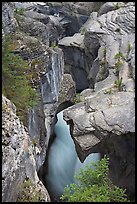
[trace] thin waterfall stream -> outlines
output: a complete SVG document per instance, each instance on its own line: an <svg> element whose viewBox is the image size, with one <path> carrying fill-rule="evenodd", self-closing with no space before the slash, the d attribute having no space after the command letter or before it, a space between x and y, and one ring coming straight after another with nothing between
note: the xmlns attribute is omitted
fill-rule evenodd
<svg viewBox="0 0 137 204"><path fill-rule="evenodd" d="M46 182L48 186L48 189L51 195L52 196L58 198L61 196L64 190L64 187L70 184L75 182L74 175L74 174L80 170L80 168L85 168L86 164L90 164L91 161L95 162L100 159L100 154L98 153L93 153L88 156L82 164L78 157L75 149L75 145L72 138L70 134L69 125L67 125L66 121L63 120L63 111L62 111L57 114L58 121L55 125L54 129L56 136L56 137L50 148L48 158L48 173L46 176Z"/></svg>

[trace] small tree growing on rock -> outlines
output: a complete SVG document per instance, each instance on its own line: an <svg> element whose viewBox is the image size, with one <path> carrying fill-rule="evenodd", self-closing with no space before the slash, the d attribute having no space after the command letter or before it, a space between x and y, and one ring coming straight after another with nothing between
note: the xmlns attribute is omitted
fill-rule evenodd
<svg viewBox="0 0 137 204"><path fill-rule="evenodd" d="M126 190L116 186L112 183L108 177L109 163L109 157L108 159L105 155L101 160L96 163L90 163L95 167L94 169L87 165L85 169L81 169L79 173L75 175L77 182L75 185L74 183L69 186L65 187L64 192L65 193L61 196L61 200L69 202L126 202L128 201L127 196L125 192Z"/></svg>

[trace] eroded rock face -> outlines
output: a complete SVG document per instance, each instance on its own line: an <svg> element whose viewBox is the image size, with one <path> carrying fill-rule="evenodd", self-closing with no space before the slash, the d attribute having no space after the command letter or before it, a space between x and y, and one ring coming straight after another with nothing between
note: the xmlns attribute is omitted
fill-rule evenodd
<svg viewBox="0 0 137 204"><path fill-rule="evenodd" d="M135 74L134 48L135 44L135 20L134 11L135 7L133 1L126 4L123 4L117 9L105 12L103 15L98 16L96 12L92 12L88 21L82 27L86 28L84 37L85 55L90 57L94 51L94 44L92 44L96 39L100 46L97 56L91 63L91 68L88 77L91 88L84 90L81 94L85 99L85 101L68 108L64 110L64 118L70 125L71 134L75 144L79 158L83 161L88 154L95 152L99 152L103 154L107 154L110 159L110 177L115 184L127 189L128 194L133 198L135 194L135 146L134 142L135 138ZM92 87L94 84L94 90Z"/></svg>
<svg viewBox="0 0 137 204"><path fill-rule="evenodd" d="M135 136L135 104L134 99L135 95L131 92L116 92L112 94L107 94L107 97L102 91L90 97L85 98L85 102L77 104L64 110L64 118L70 125L71 134L73 139L75 143L77 152L82 162L88 154L95 152L99 152L103 154L107 154L110 158L110 163L111 167L110 170L110 174L113 178L113 182L117 185L121 186L127 189L130 194L135 194L135 187L134 183L135 175L135 159L134 161L135 153L135 146L134 142ZM123 160L124 162L125 160L124 167L122 165ZM131 153L129 157L128 151ZM123 173L127 171L129 173ZM118 169L116 170L115 165Z"/></svg>
<svg viewBox="0 0 137 204"><path fill-rule="evenodd" d="M62 50L57 47L53 48L49 48L44 44L36 38L32 36L28 36L21 32L16 32L14 36L14 52L20 55L23 59L28 61L29 66L28 71L33 88L37 89L41 94L41 101L37 108L29 111L28 129L30 134L31 138L36 140L38 151L36 162L37 164L37 170L44 163L48 142L50 135L48 132L46 123L47 119L47 115L44 114L43 108L43 104L53 104L57 102L62 80L63 80L64 66L64 61L63 54Z"/></svg>
<svg viewBox="0 0 137 204"><path fill-rule="evenodd" d="M108 12L98 17L96 13L92 13L89 20L83 25L81 29L86 29L85 35L84 42L86 53L88 52L93 53L92 44L93 38L98 40L100 47L98 51L98 55L94 62L92 63L90 71L88 77L89 80L96 82L100 81L106 78L109 74L109 70L111 69L115 70L118 64L117 61L121 62L118 67L120 71L119 76L123 78L123 84L129 78L135 78L134 71L134 58L135 34L135 9L134 2L128 2L130 3L120 5L118 9ZM98 61L100 63L96 66L95 62ZM121 71L123 66L124 68L124 73ZM125 77L127 73L128 77Z"/></svg>
<svg viewBox="0 0 137 204"><path fill-rule="evenodd" d="M2 97L2 201L5 202L16 202L21 185L25 179L25 178L29 178L43 194L45 202L51 201L47 191L39 179L37 175L35 158L36 150L34 145L29 135L27 130L20 121L18 117L16 115L16 109L14 105L7 99L3 96Z"/></svg>
<svg viewBox="0 0 137 204"><path fill-rule="evenodd" d="M85 102L74 106L64 110L64 119L68 122L72 120L73 122L73 129L72 134L73 132L73 137L76 138L77 142L81 147L82 151L88 154L89 152L96 144L96 141L98 141L97 143L100 143L102 139L106 138L108 134L109 135L112 134L121 135L135 132L135 114L134 93L117 92L106 97L106 94L105 94L101 92L97 94L90 97L85 98ZM91 147L87 142L87 144L90 149L87 149L86 144L85 140L84 142L84 137L86 137L86 135L90 136L92 140L92 136L94 135L95 140L95 144L93 143ZM84 154L82 159L82 160L85 159ZM83 137L84 144L82 143L82 139ZM84 117L84 122L83 120Z"/></svg>
<svg viewBox="0 0 137 204"><path fill-rule="evenodd" d="M76 33L74 36L70 37L66 37L60 40L59 43L59 47L63 50L64 54L64 72L67 73L71 74L76 84L76 88L77 92L81 91L84 89L88 88L89 84L87 79L86 60L83 43L84 36L79 33ZM81 79L82 77L82 81Z"/></svg>

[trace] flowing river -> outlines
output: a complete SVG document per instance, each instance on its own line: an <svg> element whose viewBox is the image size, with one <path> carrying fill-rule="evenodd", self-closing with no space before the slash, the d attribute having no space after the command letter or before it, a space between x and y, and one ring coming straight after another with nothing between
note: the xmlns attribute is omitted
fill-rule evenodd
<svg viewBox="0 0 137 204"><path fill-rule="evenodd" d="M65 186L75 182L74 175L74 174L80 170L80 168L84 168L86 164L90 164L91 161L95 162L100 159L100 157L99 153L93 153L88 156L83 163L81 163L77 155L75 148L75 146L70 134L69 126L63 119L63 111L62 111L57 114L58 121L55 126L54 128L55 134L56 132L56 137L50 148L48 158L48 173L46 176L46 181L48 185L49 191L52 196L54 195L55 197L59 198L62 194Z"/></svg>

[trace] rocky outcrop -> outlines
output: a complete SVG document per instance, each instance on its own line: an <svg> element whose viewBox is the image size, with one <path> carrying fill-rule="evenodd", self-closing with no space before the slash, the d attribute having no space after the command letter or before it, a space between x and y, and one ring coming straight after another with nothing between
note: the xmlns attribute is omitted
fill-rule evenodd
<svg viewBox="0 0 137 204"><path fill-rule="evenodd" d="M42 4L37 2L37 6L36 11L38 11L40 13L48 15L53 17L53 16L60 22L64 29L64 32L62 37L67 36L71 36L78 31L83 24L84 23L85 23L88 18L88 17L92 11L98 11L100 7L104 2L45 2L45 5L42 1Z"/></svg>
<svg viewBox="0 0 137 204"><path fill-rule="evenodd" d="M87 51L92 53L93 49L91 45L93 41L92 39L95 38L99 43L100 47L98 51L98 56L92 64L89 74L88 79L95 82L105 79L109 74L109 70L113 68L116 73L116 69L123 70L122 65L126 71L128 76L131 74L130 78L134 77L134 64L131 68L131 63L134 63L134 55L130 56L133 51L134 54L135 36L135 10L134 3L131 2L120 6L118 10L111 11L98 17L97 18L97 13L91 13L91 19L82 26L88 31L85 34L84 43ZM123 77L125 79L125 74L121 71L119 77ZM96 61L98 61L100 66L96 65ZM129 69L130 71L132 73L129 73ZM123 83L125 83L124 79Z"/></svg>
<svg viewBox="0 0 137 204"><path fill-rule="evenodd" d="M27 130L20 121L18 117L16 115L16 107L7 99L3 96L2 99L2 201L5 202L16 202L21 186L26 178L30 179L37 189L39 189L40 194L43 196L43 200L46 202L50 201L50 198L48 193L41 181L39 180L36 169L35 155L37 154L36 147L32 140L30 138L29 134Z"/></svg>
<svg viewBox="0 0 137 204"><path fill-rule="evenodd" d="M133 2L125 4L121 3L117 5L114 1L113 4L113 9L109 11L104 12L104 14L98 16L98 12L92 12L85 24L80 28L79 32L71 37L65 37L59 41L59 45L64 52L65 66L65 73L71 73L76 84L77 92L81 91L89 87L94 89L95 82L101 81L105 79L109 74L111 68L116 72L120 71L118 76L123 78L123 82L126 87L127 78L135 78L134 69L134 65L135 29L135 21L134 4ZM109 5L106 3L100 8L100 12L105 8ZM82 84L81 82L80 78L83 78ZM122 70L124 66L124 71Z"/></svg>
<svg viewBox="0 0 137 204"><path fill-rule="evenodd" d="M86 61L86 60L83 41L84 37L84 36L79 33L76 33L74 36L70 37L66 37L60 40L59 43L59 47L63 50L64 54L64 64L65 64L64 68L64 72L67 73L71 74L76 84L76 88L77 92L79 92L89 87L89 84L87 78ZM82 77L82 81L81 79Z"/></svg>
<svg viewBox="0 0 137 204"><path fill-rule="evenodd" d="M134 99L135 97L134 93L130 92L117 92L108 94L101 92L97 93L90 97L85 98L85 102L80 103L68 108L64 110L64 119L70 124L70 128L73 140L74 140L77 152L82 162L90 153L97 152L108 155L110 159L110 175L112 180L115 184L120 186L126 188L129 194L134 196L135 190L135 185L134 181L135 177L135 142L134 144L135 136L135 103Z"/></svg>
<svg viewBox="0 0 137 204"><path fill-rule="evenodd" d="M98 42L100 47L97 52L97 57L91 62L90 66L91 66L88 77L91 88L86 89L80 94L85 98L84 102L75 105L64 110L64 118L70 125L71 134L75 144L79 158L83 161L89 153L98 152L109 155L110 161L110 177L115 184L127 189L128 194L133 198L135 194L135 146L134 142L135 138L135 71L134 61L135 33L135 21L134 11L135 7L133 2L129 3L123 4L118 8L114 10L106 12L102 15L98 16L96 12L93 12L90 16L89 20L82 26L85 28L84 43L85 54L90 59L94 52L94 42Z"/></svg>
<svg viewBox="0 0 137 204"><path fill-rule="evenodd" d="M136 132L135 131L135 108L134 97L135 97L134 93L128 92L118 92L111 94L107 94L108 96L104 93L100 92L95 95L90 97L85 98L85 102L74 106L70 107L64 111L64 117L67 122L73 121L72 129L72 133L74 138L83 152L87 155L82 154L81 160L85 159L85 158L92 150L95 145L105 139L111 135L122 135ZM91 137L90 143L86 142L87 137L87 141ZM84 117L84 122L83 120ZM95 138L95 143L94 141Z"/></svg>

